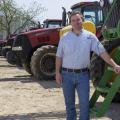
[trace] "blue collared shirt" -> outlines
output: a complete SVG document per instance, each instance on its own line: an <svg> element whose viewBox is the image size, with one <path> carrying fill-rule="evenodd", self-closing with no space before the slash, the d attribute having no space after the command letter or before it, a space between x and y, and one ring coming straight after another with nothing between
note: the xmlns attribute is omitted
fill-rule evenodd
<svg viewBox="0 0 120 120"><path fill-rule="evenodd" d="M88 67L90 63L90 52L92 51L96 53L98 55L99 55L107 50L105 50L105 49L96 36L92 33L84 29L83 28L78 36L74 33L71 31L64 34L61 38L58 45L56 56L62 58L62 67L75 69L79 69Z"/></svg>

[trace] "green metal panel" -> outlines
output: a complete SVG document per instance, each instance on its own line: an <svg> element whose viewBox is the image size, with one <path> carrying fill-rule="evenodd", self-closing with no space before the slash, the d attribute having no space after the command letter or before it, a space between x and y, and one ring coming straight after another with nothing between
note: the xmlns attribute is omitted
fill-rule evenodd
<svg viewBox="0 0 120 120"><path fill-rule="evenodd" d="M116 63L120 65L120 47L119 47L115 49L115 52L113 56L112 57Z"/></svg>
<svg viewBox="0 0 120 120"><path fill-rule="evenodd" d="M96 90L102 93L108 93L109 91L109 87L97 87Z"/></svg>
<svg viewBox="0 0 120 120"><path fill-rule="evenodd" d="M116 26L113 28L110 29L106 28L105 31L104 29L102 33L104 38L108 40L111 40L112 38L112 40L120 38L120 21L119 21L117 26ZM117 3L118 0L114 0L114 1L108 13L103 25L103 29L106 25L107 21L110 17L113 17L111 15L114 8Z"/></svg>
<svg viewBox="0 0 120 120"><path fill-rule="evenodd" d="M117 1L118 0L114 0L110 10L109 13L108 13L103 25L104 27L106 23L108 19L109 19L113 9L114 8Z"/></svg>
<svg viewBox="0 0 120 120"><path fill-rule="evenodd" d="M111 87L111 88L103 88L103 90L101 86L101 88L99 87L101 89L96 89L90 101L90 116L93 117L94 116L99 117L103 117L107 111L108 110L113 98L120 87L120 75L118 75L115 79ZM106 93L107 92L107 95L104 100L101 104L100 107L96 107L95 105L101 93ZM110 75L110 71L109 70L107 71L106 72L104 76ZM105 90L107 89L107 91Z"/></svg>
<svg viewBox="0 0 120 120"><path fill-rule="evenodd" d="M117 28L117 32L119 39L120 37L120 20L119 20Z"/></svg>
<svg viewBox="0 0 120 120"><path fill-rule="evenodd" d="M117 30L117 28L112 28L114 29L108 29L103 32L102 33L104 38L109 40L114 39L118 39L119 38Z"/></svg>
<svg viewBox="0 0 120 120"><path fill-rule="evenodd" d="M108 66L104 73L104 74L98 85L98 86L92 96L90 100L90 116L93 117L93 116L100 117L104 116L104 115L107 111L108 110L110 105L112 101L112 100L119 89L120 87L120 75L117 75L110 88L106 87L107 83L111 80L113 72L114 72L113 68ZM120 64L120 47L118 47L115 51L113 55L113 59L119 64ZM103 93L107 94L104 100L101 104L100 107L97 107L95 106L98 99L101 94L102 93Z"/></svg>

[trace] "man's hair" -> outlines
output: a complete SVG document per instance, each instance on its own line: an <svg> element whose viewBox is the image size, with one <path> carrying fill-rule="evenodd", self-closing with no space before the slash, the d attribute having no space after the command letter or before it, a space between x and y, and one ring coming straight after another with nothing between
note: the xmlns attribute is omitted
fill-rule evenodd
<svg viewBox="0 0 120 120"><path fill-rule="evenodd" d="M80 15L83 21L84 21L84 17L83 17L82 13L81 13L78 11L73 11L72 13L71 11L70 18L69 17L71 23L71 17L78 14Z"/></svg>

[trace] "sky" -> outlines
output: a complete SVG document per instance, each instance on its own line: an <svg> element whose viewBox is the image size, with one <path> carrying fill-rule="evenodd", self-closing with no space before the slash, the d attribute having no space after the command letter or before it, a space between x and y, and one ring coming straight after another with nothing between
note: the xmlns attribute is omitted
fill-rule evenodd
<svg viewBox="0 0 120 120"><path fill-rule="evenodd" d="M39 15L37 19L38 20L41 22L46 19L61 19L62 17L62 7L65 7L67 11L69 11L71 6L77 3L84 1L100 1L98 0L35 0L38 2L44 7L48 10L44 12ZM20 6L27 8L30 6L33 1L34 0L15 0L15 1L18 5L18 6L22 7Z"/></svg>

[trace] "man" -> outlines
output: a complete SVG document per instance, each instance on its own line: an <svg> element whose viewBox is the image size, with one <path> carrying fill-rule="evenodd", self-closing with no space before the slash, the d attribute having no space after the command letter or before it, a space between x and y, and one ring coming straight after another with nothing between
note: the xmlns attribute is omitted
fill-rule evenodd
<svg viewBox="0 0 120 120"><path fill-rule="evenodd" d="M71 24L72 26L72 30L64 35L60 40L59 43L56 55L56 82L59 84L63 83L62 84L63 92L65 100L66 110L67 116L67 120L76 120L75 99L75 90L77 90L79 100L79 104L80 112L79 120L89 120L89 75L88 66L90 63L90 52L92 51L99 55L101 58L113 67L116 73L120 73L120 66L115 63L111 57L110 59L110 57L103 46L99 41L96 36L92 33L82 28L82 15L78 12L73 12L70 17Z"/></svg>

